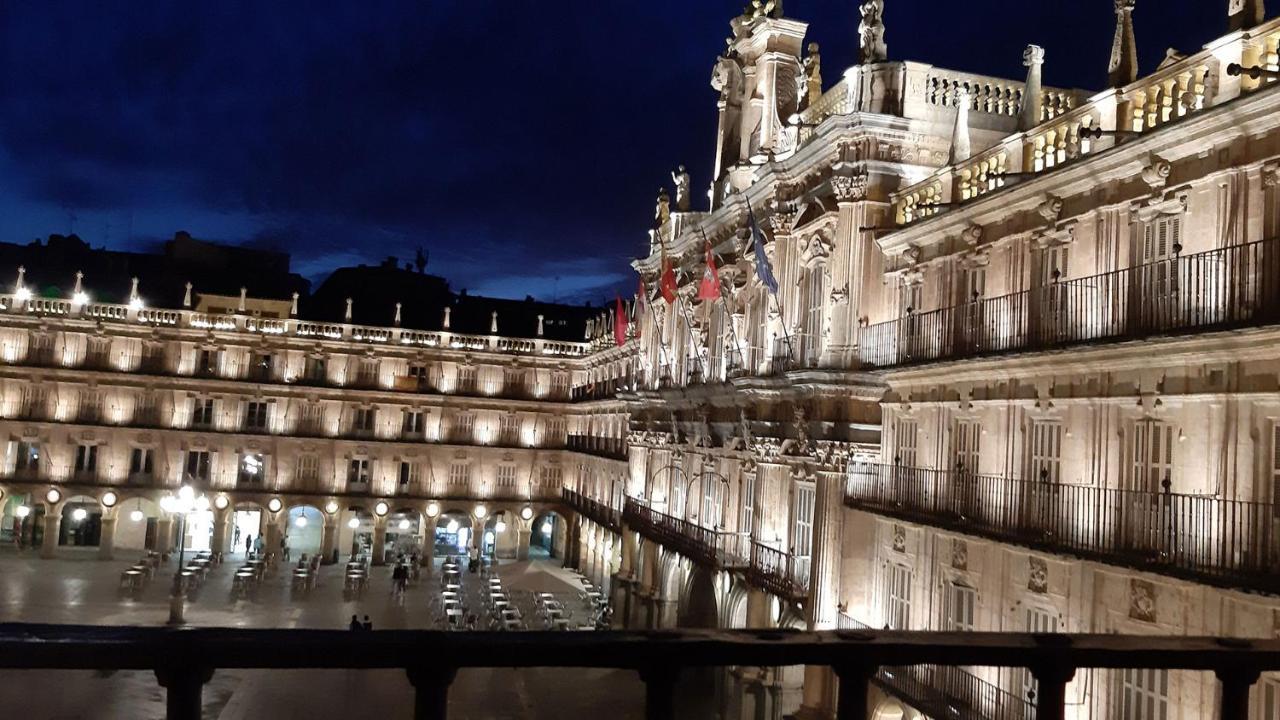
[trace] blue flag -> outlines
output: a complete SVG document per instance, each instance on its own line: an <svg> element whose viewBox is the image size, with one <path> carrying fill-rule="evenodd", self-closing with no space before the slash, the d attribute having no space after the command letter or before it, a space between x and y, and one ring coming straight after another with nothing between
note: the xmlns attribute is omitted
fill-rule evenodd
<svg viewBox="0 0 1280 720"><path fill-rule="evenodd" d="M757 276L763 285L768 289L770 293L776 295L778 291L778 284L764 250L765 238L756 220L749 204L748 203L749 220L755 263L755 268Z"/></svg>

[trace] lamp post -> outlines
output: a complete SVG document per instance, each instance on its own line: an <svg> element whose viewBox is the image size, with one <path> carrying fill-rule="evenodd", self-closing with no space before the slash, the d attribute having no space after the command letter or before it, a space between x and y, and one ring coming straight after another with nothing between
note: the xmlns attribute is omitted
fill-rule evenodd
<svg viewBox="0 0 1280 720"><path fill-rule="evenodd" d="M180 549L178 566L175 571L170 606L169 624L184 624L185 606L187 587L182 573L185 565L186 525L187 516L194 511L208 511L210 503L203 495L197 497L193 488L188 485L183 485L176 496L170 495L163 498L160 503L163 510L179 517L179 539Z"/></svg>

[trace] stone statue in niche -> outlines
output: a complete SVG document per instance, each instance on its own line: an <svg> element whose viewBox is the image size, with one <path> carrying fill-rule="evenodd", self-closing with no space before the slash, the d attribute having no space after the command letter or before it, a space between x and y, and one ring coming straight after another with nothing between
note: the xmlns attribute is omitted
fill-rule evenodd
<svg viewBox="0 0 1280 720"><path fill-rule="evenodd" d="M859 26L860 46L859 60L861 64L868 64L887 61L887 48L884 38L885 29L883 24L884 0L868 0L860 6L861 21Z"/></svg>
<svg viewBox="0 0 1280 720"><path fill-rule="evenodd" d="M906 532L904 527L900 525L893 525L892 547L894 551L906 553Z"/></svg>
<svg viewBox="0 0 1280 720"><path fill-rule="evenodd" d="M680 165L672 174L672 178L676 192L675 196L676 210L679 212L688 212L691 207L691 194L690 196L691 178L684 165Z"/></svg>
<svg viewBox="0 0 1280 720"><path fill-rule="evenodd" d="M954 569L961 570L967 570L968 553L967 544L964 540L952 540L951 564Z"/></svg>

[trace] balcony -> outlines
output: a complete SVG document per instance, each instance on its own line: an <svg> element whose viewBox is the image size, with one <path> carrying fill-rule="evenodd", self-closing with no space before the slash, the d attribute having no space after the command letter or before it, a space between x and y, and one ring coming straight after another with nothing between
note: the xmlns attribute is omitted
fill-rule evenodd
<svg viewBox="0 0 1280 720"><path fill-rule="evenodd" d="M579 514L616 533L622 533L622 512L617 509L567 488L561 488L562 499Z"/></svg>
<svg viewBox="0 0 1280 720"><path fill-rule="evenodd" d="M1134 491L1011 479L995 476L866 463L850 463L844 504L859 510L1039 549L1225 587L1241 587L1272 593L1280 592L1280 541L1275 530L1275 509L1269 504L1163 492Z"/></svg>
<svg viewBox="0 0 1280 720"><path fill-rule="evenodd" d="M1036 720L1035 707L1030 700L1017 697L959 667L928 664L924 665L880 667L871 681L888 694L930 717L951 720ZM839 629L844 630L871 630L868 626L845 614L839 616Z"/></svg>
<svg viewBox="0 0 1280 720"><path fill-rule="evenodd" d="M752 540L750 551L750 560L747 575L749 581L782 598L789 599L803 599L808 597L809 587L810 558L796 557L777 548Z"/></svg>
<svg viewBox="0 0 1280 720"><path fill-rule="evenodd" d="M619 393L634 390L634 383L627 378L618 378L614 379L602 380L571 388L569 392L569 399L573 402L583 402L615 399Z"/></svg>
<svg viewBox="0 0 1280 720"><path fill-rule="evenodd" d="M629 527L647 538L676 551L694 561L713 568L728 569L746 568L751 564L747 535L704 527L685 519L665 514L631 498L627 498L622 515Z"/></svg>
<svg viewBox="0 0 1280 720"><path fill-rule="evenodd" d="M859 331L859 358L864 366L884 368L932 362L1057 349L1090 343L1111 342L1275 324L1280 321L1280 239L1272 239L1173 258L1100 275L1068 280L1000 297L966 303L865 327Z"/></svg>
<svg viewBox="0 0 1280 720"><path fill-rule="evenodd" d="M604 458L624 461L628 459L628 442L622 438L613 438L582 435L568 435L566 449Z"/></svg>

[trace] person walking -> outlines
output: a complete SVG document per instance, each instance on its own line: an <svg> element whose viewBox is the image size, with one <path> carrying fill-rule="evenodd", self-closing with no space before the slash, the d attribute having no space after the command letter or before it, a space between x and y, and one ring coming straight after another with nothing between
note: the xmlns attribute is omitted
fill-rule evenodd
<svg viewBox="0 0 1280 720"><path fill-rule="evenodd" d="M479 560L480 556L479 549L473 545L468 551L469 563L469 570L472 574L476 573L479 567Z"/></svg>
<svg viewBox="0 0 1280 720"><path fill-rule="evenodd" d="M265 543L262 535L258 535L254 540L253 544L255 552L260 558L263 554Z"/></svg>
<svg viewBox="0 0 1280 720"><path fill-rule="evenodd" d="M287 562L290 561L290 549L288 543L287 536L282 536L281 541L281 551L283 559Z"/></svg>
<svg viewBox="0 0 1280 720"><path fill-rule="evenodd" d="M254 541L254 536L251 534L246 536L245 543L245 550L246 558L248 558L252 553Z"/></svg>

